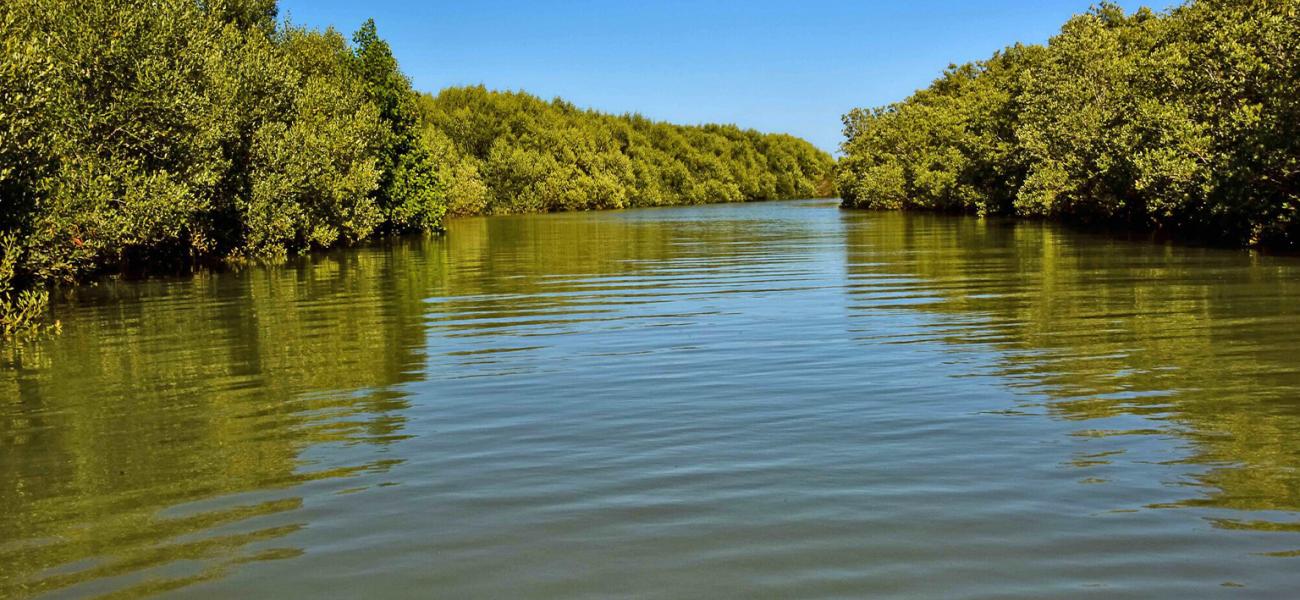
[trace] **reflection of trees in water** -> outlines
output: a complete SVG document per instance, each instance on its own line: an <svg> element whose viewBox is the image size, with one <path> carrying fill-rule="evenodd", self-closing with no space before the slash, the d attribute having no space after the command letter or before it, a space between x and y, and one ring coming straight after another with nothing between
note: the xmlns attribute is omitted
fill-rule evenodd
<svg viewBox="0 0 1300 600"><path fill-rule="evenodd" d="M1179 504L1253 510L1300 510L1300 343L1300 261L1234 252L1127 242L1039 225L933 215L847 214L849 274L859 309L883 309L871 299L883 277L904 278L906 291L917 297L905 307L953 317L942 339L952 343L988 343L999 350L998 374L1050 395L1047 410L1062 418L1082 421L1136 415L1148 420L1147 430L1084 429L1080 435L1173 434L1193 442L1186 464L1197 465L1204 495ZM1276 528L1277 524L1255 523L1257 527Z"/></svg>
<svg viewBox="0 0 1300 600"><path fill-rule="evenodd" d="M302 503L291 491L274 493L304 482L386 469L392 462L342 459L307 461L303 450L331 442L385 444L401 439L407 401L397 385L420 377L424 344L423 302L441 271L422 241L413 241L383 248L325 255L283 268L255 269L176 282L113 284L85 293L73 315L65 315L64 335L8 357L22 368L0 373L0 504L0 597L24 596L121 575L128 594L166 589L221 575L234 563L294 556L299 550L273 542L303 526L292 514ZM165 566L166 575L138 579L152 568Z"/></svg>
<svg viewBox="0 0 1300 600"><path fill-rule="evenodd" d="M735 220L730 212L722 216L671 210L628 213L527 215L464 219L451 222L445 242L449 265L444 295L438 310L440 317L460 321L468 318L484 320L478 324L456 323L458 334L477 327L486 330L507 325L542 324L561 313L566 318L596 317L618 309L618 304L637 301L638 294L645 294L644 302L661 301L666 294L689 292L696 278L713 273L729 273L768 254L770 242L800 239L800 232L764 227L764 221ZM650 283L638 280L661 270L667 275ZM634 215L660 215L650 220L640 220ZM702 209L725 211L729 206ZM696 264L696 273L684 266Z"/></svg>
<svg viewBox="0 0 1300 600"><path fill-rule="evenodd" d="M285 537L307 524L294 514L304 501L292 489L306 482L388 469L394 461L371 460L347 448L357 444L387 444L402 439L407 396L400 385L424 377L429 297L443 297L446 310L500 318L587 302L599 311L599 298L577 298L568 292L587 291L586 276L653 269L659 261L692 254L720 259L742 256L744 247L719 249L712 242L752 237L745 226L685 222L675 229L613 217L545 215L455 221L452 235L436 239L405 239L376 247L321 255L279 268L259 268L182 280L109 284L85 291L64 309L64 335L8 355L0 381L0 557L0 597L25 596L118 577L111 589L142 595L219 577L243 562L293 557L302 552Z"/></svg>
<svg viewBox="0 0 1300 600"><path fill-rule="evenodd" d="M292 557L299 552L287 535L306 525L295 486L313 480L347 477L391 467L364 450L402 439L408 402L402 384L423 378L426 352L447 351L425 337L428 324L456 318L455 334L587 312L598 318L616 302L655 301L671 294L692 294L742 267L755 277L780 244L802 253L812 234L788 228L798 219L676 218L686 212L644 220L630 214L528 216L454 221L449 236L324 255L293 265L171 282L122 283L86 291L66 318L64 335L8 357L23 368L0 373L0 596L25 596L93 581L142 594L221 576L242 562ZM1246 509L1300 510L1300 405L1300 357L1293 355L1300 316L1300 265L1292 259L1255 258L1238 253L1124 243L1031 224L1014 225L924 215L847 214L849 274L856 310L921 310L944 317L928 333L953 344L986 343L997 349L999 376L1049 396L1047 411L1079 422L1080 435L1116 435L1101 419L1142 417L1147 431L1189 439L1202 494L1181 504ZM1216 522L1221 527L1278 528L1290 525L1245 520ZM1098 455L1080 462L1120 459Z"/></svg>

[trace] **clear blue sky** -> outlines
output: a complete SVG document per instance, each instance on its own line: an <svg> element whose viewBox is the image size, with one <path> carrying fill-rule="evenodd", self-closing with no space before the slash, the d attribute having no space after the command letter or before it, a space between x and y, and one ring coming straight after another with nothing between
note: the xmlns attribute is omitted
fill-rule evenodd
<svg viewBox="0 0 1300 600"><path fill-rule="evenodd" d="M724 122L765 131L793 133L833 151L840 141L840 115L852 107L888 104L927 84L949 63L980 59L1013 42L1045 42L1070 15L1087 10L1089 0L937 0L851 1L561 0L547 1L281 0L281 15L300 25L335 28L349 34L371 16L417 88L431 92L452 85L481 84L497 89L524 90L548 99L559 95L578 105L615 113L640 112L648 117L682 123ZM1145 5L1164 9L1177 1L1119 2L1129 10Z"/></svg>

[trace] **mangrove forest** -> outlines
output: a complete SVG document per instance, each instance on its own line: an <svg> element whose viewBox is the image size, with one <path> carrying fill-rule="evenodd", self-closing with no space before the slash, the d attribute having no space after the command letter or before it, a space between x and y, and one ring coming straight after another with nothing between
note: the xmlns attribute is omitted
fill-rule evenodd
<svg viewBox="0 0 1300 600"><path fill-rule="evenodd" d="M1058 219L1078 223L1169 233L1182 238L1292 250L1300 245L1300 77L1300 2L1293 0L1193 0L1162 14L1144 8L1130 13L1108 2L1070 20L1046 45L1012 45L984 61L950 66L933 84L900 102L879 108L852 110L843 117L845 138L836 181L845 206L884 209L914 209Z"/></svg>
<svg viewBox="0 0 1300 600"><path fill-rule="evenodd" d="M1300 573L1300 0L1085 0L672 2L489 0L0 0L0 599L521 599L1092 599L1297 598Z"/></svg>
<svg viewBox="0 0 1300 600"><path fill-rule="evenodd" d="M357 242L380 234L439 230L446 215L574 210L831 196L833 161L828 154L793 136L761 133L728 125L680 126L634 115L610 115L517 92L498 92L479 87L448 89L434 96L415 92L371 20L349 38L332 29L314 30L279 19L275 0L132 0L116 1L8 0L0 10L0 332L7 335L47 328L48 287L126 271L148 272L217 262L263 260Z"/></svg>

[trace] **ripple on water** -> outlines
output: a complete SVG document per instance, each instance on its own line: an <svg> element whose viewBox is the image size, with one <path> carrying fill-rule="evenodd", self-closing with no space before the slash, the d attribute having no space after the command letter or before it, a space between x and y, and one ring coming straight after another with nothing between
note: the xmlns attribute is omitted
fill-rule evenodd
<svg viewBox="0 0 1300 600"><path fill-rule="evenodd" d="M458 220L443 238L405 240L314 256L283 267L203 274L180 280L111 283L83 291L59 308L66 332L55 340L10 352L0 382L0 597L122 596L307 597L992 597L1007 598L1285 596L1295 587L1300 514L1300 260L1127 242L1041 225L959 217L840 212L824 201Z"/></svg>

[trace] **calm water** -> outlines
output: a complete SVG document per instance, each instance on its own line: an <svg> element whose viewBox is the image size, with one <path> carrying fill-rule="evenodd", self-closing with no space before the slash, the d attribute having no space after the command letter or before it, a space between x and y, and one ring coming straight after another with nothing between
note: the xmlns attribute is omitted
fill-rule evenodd
<svg viewBox="0 0 1300 600"><path fill-rule="evenodd" d="M0 373L0 598L169 595L202 598L372 597L523 598L929 597L1292 598L1300 587L1300 259L1112 240L1044 226L950 217L844 212L818 201L459 220L446 236L316 256L288 266L83 289L60 306L65 335L6 355Z"/></svg>

